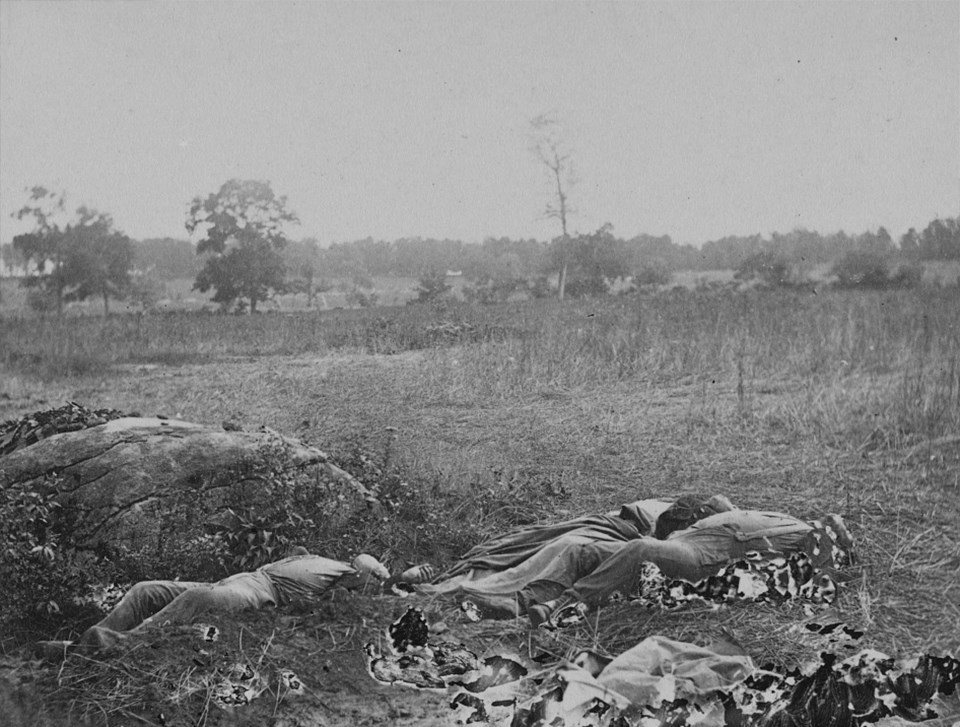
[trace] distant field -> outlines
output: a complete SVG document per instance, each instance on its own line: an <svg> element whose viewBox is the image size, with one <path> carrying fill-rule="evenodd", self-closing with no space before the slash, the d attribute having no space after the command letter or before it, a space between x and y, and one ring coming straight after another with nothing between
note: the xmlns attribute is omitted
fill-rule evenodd
<svg viewBox="0 0 960 727"><path fill-rule="evenodd" d="M184 278L162 281L163 293L155 308L159 311L185 311L218 310L218 305L212 302L212 291L204 294L193 289L193 279ZM373 288L361 292L377 295L377 305L386 307L404 305L415 298L419 280L413 277L376 276ZM680 271L675 273L670 284L664 287L680 286L691 289L713 283L731 283L735 279L733 270L713 270L709 271ZM0 314L24 314L28 312L25 290L16 279L0 278ZM960 283L960 261L924 263L924 284L952 285ZM334 281L335 289L317 294L315 304L316 310L328 310L353 307L347 299L347 292L354 286L348 281ZM260 304L262 311L310 311L306 294L282 294ZM68 315L102 315L102 304L98 299L67 304ZM471 284L468 280L458 276L447 278L454 295L463 298L463 288ZM828 280L830 265L822 265L811 270L808 275L812 281ZM111 301L111 311L118 313L135 312L140 308L124 301ZM629 287L629 283L619 280L612 288L615 294Z"/></svg>

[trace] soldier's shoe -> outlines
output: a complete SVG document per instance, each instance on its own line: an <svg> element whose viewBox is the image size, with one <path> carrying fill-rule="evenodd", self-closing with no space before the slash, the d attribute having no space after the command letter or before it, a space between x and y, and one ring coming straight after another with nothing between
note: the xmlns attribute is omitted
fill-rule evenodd
<svg viewBox="0 0 960 727"><path fill-rule="evenodd" d="M574 625L583 621L590 610L586 603L576 601L559 607L552 612L549 618L549 624L553 627L559 629Z"/></svg>
<svg viewBox="0 0 960 727"><path fill-rule="evenodd" d="M571 596L564 596L527 607L527 614L532 626L536 628L542 627L550 629L562 628L581 621L589 609L584 603Z"/></svg>
<svg viewBox="0 0 960 727"><path fill-rule="evenodd" d="M528 607L526 611L532 627L537 628L548 622L553 609L548 603L538 604Z"/></svg>
<svg viewBox="0 0 960 727"><path fill-rule="evenodd" d="M428 582L433 579L436 574L435 568L429 564L422 564L406 569L395 579L399 582L411 584L419 584Z"/></svg>

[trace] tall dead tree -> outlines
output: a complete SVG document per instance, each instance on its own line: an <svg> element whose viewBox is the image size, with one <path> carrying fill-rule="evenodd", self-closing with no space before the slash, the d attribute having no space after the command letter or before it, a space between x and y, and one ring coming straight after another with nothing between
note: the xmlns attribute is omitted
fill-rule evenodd
<svg viewBox="0 0 960 727"><path fill-rule="evenodd" d="M564 145L559 133L559 124L551 115L541 114L530 121L533 133L533 151L546 169L556 195L555 201L548 203L545 209L545 216L560 220L562 235L560 240L558 260L559 268L558 299L563 300L565 291L569 256L569 240L567 220L571 210L568 200L568 191L572 183L571 155Z"/></svg>

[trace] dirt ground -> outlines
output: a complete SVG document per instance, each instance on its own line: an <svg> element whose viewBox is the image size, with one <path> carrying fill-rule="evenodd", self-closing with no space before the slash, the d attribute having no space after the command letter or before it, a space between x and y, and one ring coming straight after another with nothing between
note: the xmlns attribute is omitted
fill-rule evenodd
<svg viewBox="0 0 960 727"><path fill-rule="evenodd" d="M222 360L202 365L126 367L107 376L41 384L25 378L9 377L0 385L0 420L68 401L212 423L229 420L253 427L263 424L336 453L360 437L376 444L386 426L397 428L402 457L446 487L481 481L497 463L548 473L564 482L572 494L567 500L543 503L546 521L604 510L639 497L694 491L722 492L743 507L783 510L804 518L832 510L843 514L860 545L858 566L849 570L838 608L843 620L866 631L862 645L896 656L960 652L960 536L959 443L949 439L906 450L886 451L867 437L859 448L830 444L840 436L827 430L804 436L788 420L813 394L799 381L751 382L748 394L753 423L730 426L737 403L733 382L697 383L679 381L660 387L613 384L600 390L538 391L521 400L488 399L466 387L434 386L431 377L456 370L456 349L394 356L349 355ZM62 715L18 700L38 687L74 700L72 713L113 724L454 725L450 694L379 684L368 674L364 643L379 643L388 624L406 610L410 599L337 593L313 612L252 614L221 623L218 642L203 643L194 628L130 641L120 659L54 669L8 655L0 665L0 708L22 715L24 724L63 724ZM532 668L555 663L588 646L614 656L652 632L703 643L721 633L731 634L757 661L790 668L815 657L817 645L798 640L790 628L805 617L801 610L756 604L652 614L626 605L607 608L595 620L555 637L531 631L523 621L467 623L452 603L424 602L429 621L448 625L443 637L464 644L480 656L510 653ZM212 678L240 662L256 666L267 686L250 704L227 712L210 704ZM844 396L862 400L865 420L878 396L876 379L849 382ZM87 705L82 699L84 681L113 689L111 701ZM287 668L304 683L304 695L287 694L276 679Z"/></svg>

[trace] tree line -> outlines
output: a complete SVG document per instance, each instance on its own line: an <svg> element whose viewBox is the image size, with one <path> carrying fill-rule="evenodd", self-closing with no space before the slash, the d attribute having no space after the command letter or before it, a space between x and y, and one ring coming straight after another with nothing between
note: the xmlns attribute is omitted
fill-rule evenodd
<svg viewBox="0 0 960 727"><path fill-rule="evenodd" d="M352 290L372 289L374 276L415 277L430 291L443 288L436 279L456 270L472 283L466 292L481 303L505 299L523 287L532 295L552 294L546 275L558 276L571 296L603 294L612 280L631 278L635 285L665 284L676 271L734 269L741 279L759 278L769 284L788 284L814 265L833 263L842 282L845 263L855 278L865 267L886 265L889 260L911 261L960 259L960 217L933 220L921 231L912 228L896 242L883 227L851 236L842 231L827 235L801 228L771 235L730 236L704 243L702 247L675 244L668 235L620 238L609 224L589 233L568 234L563 208L563 234L552 240L489 238L480 243L416 237L387 241L369 238L324 246L316 239L289 240L288 233L297 220L284 197L275 195L268 182L232 179L214 193L193 199L184 227L194 240L168 238L135 241L116 229L111 216L85 206L68 211L64 195L39 186L28 190L29 201L13 216L32 221L34 227L2 250L6 264L25 266L29 272L22 283L31 289L31 306L61 312L66 301L100 298L107 313L110 299L148 298L157 281L191 277L200 292L214 291L213 300L226 308L236 306L255 311L259 303L280 292L305 292L309 297L332 288L336 281ZM547 149L547 161L559 159L557 149ZM874 280L890 280L874 269Z"/></svg>

